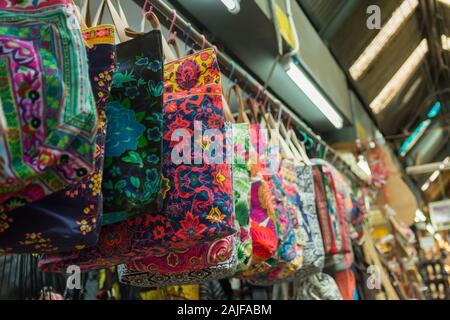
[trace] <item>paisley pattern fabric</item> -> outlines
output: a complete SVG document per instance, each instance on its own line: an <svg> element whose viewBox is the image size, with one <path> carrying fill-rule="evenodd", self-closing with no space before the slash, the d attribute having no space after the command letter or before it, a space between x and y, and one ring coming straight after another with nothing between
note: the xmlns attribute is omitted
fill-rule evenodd
<svg viewBox="0 0 450 320"><path fill-rule="evenodd" d="M323 273L318 273L297 280L294 285L296 292L295 296L296 300L343 300L338 287L335 281L332 277L327 274Z"/></svg>
<svg viewBox="0 0 450 320"><path fill-rule="evenodd" d="M315 201L314 180L311 166L297 166L297 181L298 191L300 195L300 206L305 234L307 238L303 253L303 266L298 271L295 276L297 278L303 278L322 271L324 266L325 257L325 253L319 221L316 209Z"/></svg>
<svg viewBox="0 0 450 320"><path fill-rule="evenodd" d="M105 153L104 176L102 187L104 194L104 225L120 222L136 215L160 211L162 204L160 189L161 185L162 120L163 88L163 63L161 37L160 31L155 30L135 39L119 44L117 48L117 64L106 112L108 124Z"/></svg>
<svg viewBox="0 0 450 320"><path fill-rule="evenodd" d="M2 1L0 13L0 96L4 117L2 132L0 141L0 212L6 212L38 200L69 185L75 184L92 172L95 164L95 143L97 123L97 113L90 83L86 53L79 25L75 18L72 6L62 1L46 1L35 7L29 9L30 2Z"/></svg>
<svg viewBox="0 0 450 320"><path fill-rule="evenodd" d="M105 105L110 91L115 64L114 26L99 26L84 31L83 36L87 44L87 52L89 63L89 72L98 111L99 125L97 130L95 168L94 172L85 178L78 184L53 194L43 199L10 212L0 214L9 222L0 229L0 252L17 253L47 253L65 251L95 245L98 239L100 229L102 205L102 198L101 187L106 127Z"/></svg>
<svg viewBox="0 0 450 320"><path fill-rule="evenodd" d="M83 270L93 270L128 263L139 258L145 258L153 248L174 248L178 250L200 245L208 241L212 242L224 238L221 234L232 235L235 231L233 209L230 166L222 164L216 165L183 165L177 166L171 163L170 137L164 143L164 149L169 153L167 161L164 161L163 176L171 177L171 181L163 177L162 192L164 203L162 212L142 214L118 223L102 227L98 244L94 247L56 255L44 255L39 264L41 270L63 271L68 265L76 264ZM197 101L196 95L188 95L183 99L183 94L179 92L179 100L166 100L164 111L164 134L168 134L170 128L177 128L172 124L173 118L172 109L183 110L190 116L197 114L199 119L212 117L210 110L219 112L220 126L224 128L221 116L221 99L214 100L219 104L206 104L202 107L195 107L197 104L182 102L189 99ZM204 88L205 92L214 90L221 97L220 81L217 63L213 50L207 50L188 58L201 61L203 74L215 74L217 79ZM180 65L180 61L165 66L166 79L170 79L177 63ZM187 187L190 192L195 191L195 198L189 198L185 191ZM202 197L214 194L207 202ZM211 93L205 93L204 98L208 97ZM215 95L211 95L211 99L215 99ZM180 114L178 118L184 121ZM202 76L203 81L208 78ZM207 188L209 181L211 188ZM225 147L220 143L220 148ZM175 106L179 103L180 107Z"/></svg>
<svg viewBox="0 0 450 320"><path fill-rule="evenodd" d="M235 209L236 223L239 229L236 241L238 260L237 273L246 270L252 262L252 244L250 226L250 218L249 214L250 208L250 202L251 180L248 166L250 150L250 144L249 125L244 123L232 125L233 143L233 156L232 160L233 168L232 172L234 195L234 205Z"/></svg>
<svg viewBox="0 0 450 320"><path fill-rule="evenodd" d="M204 245L212 250L208 255L208 262L209 266L202 268L191 269L191 271L186 271L178 273L160 272L162 273L143 271L132 270L130 265L118 265L119 282L138 287L158 287L175 285L196 284L212 281L224 278L230 277L236 272L237 260L237 252L234 237L230 237L224 240L220 240L212 244ZM201 261L205 255L201 254ZM192 256L191 260L196 260ZM167 254L167 259L170 257ZM182 258L182 255L177 256Z"/></svg>

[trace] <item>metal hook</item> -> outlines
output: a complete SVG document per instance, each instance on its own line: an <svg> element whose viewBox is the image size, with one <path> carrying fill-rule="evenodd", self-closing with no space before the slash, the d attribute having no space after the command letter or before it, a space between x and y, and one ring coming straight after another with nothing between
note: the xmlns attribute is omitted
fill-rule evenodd
<svg viewBox="0 0 450 320"><path fill-rule="evenodd" d="M168 33L169 33L169 38L172 35L174 27L175 27L175 25L177 18L177 14L176 10L172 10L173 15L172 18L171 25L170 25Z"/></svg>
<svg viewBox="0 0 450 320"><path fill-rule="evenodd" d="M185 36L186 35L184 40L185 44L185 52L188 46L188 41L191 37L192 30L192 26L191 23L188 23L187 26L187 31L185 32Z"/></svg>
<svg viewBox="0 0 450 320"><path fill-rule="evenodd" d="M206 37L202 34L201 33L202 41L201 50L205 49L206 43Z"/></svg>
<svg viewBox="0 0 450 320"><path fill-rule="evenodd" d="M150 3L150 0L145 0L142 10L142 14L145 16L148 12L149 13L153 12L153 4ZM147 12L146 9L148 5L150 5L150 8Z"/></svg>

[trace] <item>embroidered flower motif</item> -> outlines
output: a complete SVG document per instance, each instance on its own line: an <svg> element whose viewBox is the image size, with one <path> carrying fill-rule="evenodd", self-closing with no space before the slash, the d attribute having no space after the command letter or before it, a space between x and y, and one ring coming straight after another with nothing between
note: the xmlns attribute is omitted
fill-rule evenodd
<svg viewBox="0 0 450 320"><path fill-rule="evenodd" d="M159 163L160 159L157 155L153 154L151 154L147 156L147 162L151 164L155 164Z"/></svg>
<svg viewBox="0 0 450 320"><path fill-rule="evenodd" d="M99 195L101 191L102 175L102 173L98 172L91 176L89 187L92 191L92 195L95 196Z"/></svg>
<svg viewBox="0 0 450 320"><path fill-rule="evenodd" d="M181 229L175 234L182 239L196 239L200 238L203 232L207 229L206 225L202 224L200 224L198 216L194 217L192 213L193 212L188 211L184 220L180 222L181 226Z"/></svg>
<svg viewBox="0 0 450 320"><path fill-rule="evenodd" d="M226 217L226 215L222 213L218 207L212 207L210 211L206 218L209 221L212 223L216 223L216 222L220 223L223 222Z"/></svg>
<svg viewBox="0 0 450 320"><path fill-rule="evenodd" d="M0 233L2 233L7 230L10 226L10 225L13 221L13 219L9 217L8 217L6 213L1 213L0 216Z"/></svg>
<svg viewBox="0 0 450 320"><path fill-rule="evenodd" d="M105 148L107 156L113 157L117 157L121 155L126 151L131 150L136 150L139 136L140 137L143 133L146 127L136 120L136 116L134 112L121 106L116 100L112 102L108 103L106 112L108 121L106 141L106 146Z"/></svg>
<svg viewBox="0 0 450 320"><path fill-rule="evenodd" d="M171 252L167 255L166 262L167 260L167 265L173 268L174 268L178 265L180 261L178 255L172 252Z"/></svg>
<svg viewBox="0 0 450 320"><path fill-rule="evenodd" d="M121 175L121 168L118 166L112 166L109 171L109 173L110 173L112 177L117 177Z"/></svg>
<svg viewBox="0 0 450 320"><path fill-rule="evenodd" d="M213 172L214 182L219 188L221 192L223 192L226 194L231 194L232 190L231 184L230 173L230 169L228 165L224 164L219 164L221 165L217 165L217 169Z"/></svg>
<svg viewBox="0 0 450 320"><path fill-rule="evenodd" d="M168 191L171 189L170 186L170 180L162 176L161 179L161 190L162 198L165 199Z"/></svg>
<svg viewBox="0 0 450 320"><path fill-rule="evenodd" d="M163 239L165 234L165 229L161 226L156 226L155 228L154 226L153 233L152 231L155 240Z"/></svg>
<svg viewBox="0 0 450 320"><path fill-rule="evenodd" d="M195 60L185 59L179 66L176 72L176 81L179 87L184 90L189 90L195 86L198 82L201 74L200 69L198 65Z"/></svg>
<svg viewBox="0 0 450 320"><path fill-rule="evenodd" d="M222 117L218 114L213 114L208 120L208 125L210 129L219 129L223 127L223 121Z"/></svg>
<svg viewBox="0 0 450 320"><path fill-rule="evenodd" d="M140 93L137 87L135 86L131 86L133 87L127 87L125 90L125 95L131 99L134 99L140 95Z"/></svg>
<svg viewBox="0 0 450 320"><path fill-rule="evenodd" d="M161 133L160 128L156 127L152 127L154 128L149 128L147 131L147 137L149 141L154 141L156 142L161 140Z"/></svg>

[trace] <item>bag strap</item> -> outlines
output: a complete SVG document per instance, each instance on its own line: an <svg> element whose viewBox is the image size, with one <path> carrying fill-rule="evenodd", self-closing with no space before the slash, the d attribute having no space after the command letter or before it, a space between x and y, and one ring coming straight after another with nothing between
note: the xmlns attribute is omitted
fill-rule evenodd
<svg viewBox="0 0 450 320"><path fill-rule="evenodd" d="M101 21L102 21L104 13L105 5L109 11L114 25L120 41L123 42L130 40L125 31L127 29L128 25L126 21L124 21L111 2L111 0L102 0L102 1L93 21L92 26L98 26Z"/></svg>
<svg viewBox="0 0 450 320"><path fill-rule="evenodd" d="M245 108L245 103L243 98L242 95L240 87L236 84L232 84L228 89L226 93L226 99L229 104L231 100L231 96L232 92L234 92L237 99L239 105L237 122L240 123L250 123L250 121L246 113Z"/></svg>
<svg viewBox="0 0 450 320"><path fill-rule="evenodd" d="M90 27L92 23L90 5L90 0L81 0L80 11L81 16L85 23L88 28L89 25Z"/></svg>
<svg viewBox="0 0 450 320"><path fill-rule="evenodd" d="M149 21L154 31L155 30L161 30L161 26L159 20L156 15L153 11L149 11L144 15L143 20L143 25L145 29L145 21ZM176 60L176 58L169 46L165 37L161 33L162 41L163 52L165 59L166 64ZM144 35L145 33L142 29L140 32L134 30L129 27L128 26L125 30L126 35L132 38L135 38Z"/></svg>

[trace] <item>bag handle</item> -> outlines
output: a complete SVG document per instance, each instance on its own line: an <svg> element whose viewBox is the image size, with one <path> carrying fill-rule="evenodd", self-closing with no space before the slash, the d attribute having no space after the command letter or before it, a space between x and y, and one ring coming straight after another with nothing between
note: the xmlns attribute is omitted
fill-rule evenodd
<svg viewBox="0 0 450 320"><path fill-rule="evenodd" d="M149 21L151 25L154 30L161 30L161 26L159 20L156 15L153 11L149 11L144 15L142 24L145 30L145 21ZM176 58L169 46L165 37L161 33L162 41L163 52L165 59L166 64L176 60ZM139 32L134 30L129 27L128 26L125 30L126 35L132 38L136 38L145 34L144 29Z"/></svg>
<svg viewBox="0 0 450 320"><path fill-rule="evenodd" d="M245 103L243 98L242 95L240 87L236 84L232 84L228 89L226 93L226 99L229 104L231 100L231 95L233 91L238 101L239 106L238 113L238 117L237 122L240 123L250 123L250 121L245 111Z"/></svg>
<svg viewBox="0 0 450 320"><path fill-rule="evenodd" d="M120 14L117 11L111 2L111 0L102 0L102 1L93 21L92 26L98 26L101 21L102 21L104 13L105 5L106 5L109 11L114 25L120 41L123 42L130 40L125 31L127 29L128 25L126 21L124 21Z"/></svg>
<svg viewBox="0 0 450 320"><path fill-rule="evenodd" d="M81 3L79 9L80 9L79 12L83 21L87 27L92 25L91 13L90 6L90 0L81 0Z"/></svg>

